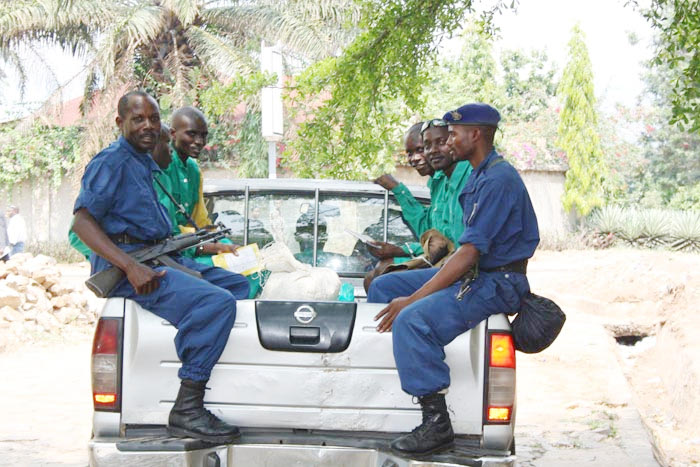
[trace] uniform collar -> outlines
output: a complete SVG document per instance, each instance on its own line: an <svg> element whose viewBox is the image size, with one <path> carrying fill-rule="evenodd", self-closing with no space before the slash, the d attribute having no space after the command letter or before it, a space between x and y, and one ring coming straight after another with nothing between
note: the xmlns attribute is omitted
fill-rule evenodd
<svg viewBox="0 0 700 467"><path fill-rule="evenodd" d="M138 151L122 136L120 136L117 141L119 146L127 151L131 155L153 172L160 172L160 169L153 159L149 153L142 153Z"/></svg>
<svg viewBox="0 0 700 467"><path fill-rule="evenodd" d="M477 177L481 172L483 172L488 165L494 158L499 157L500 157L498 153L493 148L490 153L488 155L479 165L479 166L473 171L477 173Z"/></svg>
<svg viewBox="0 0 700 467"><path fill-rule="evenodd" d="M185 169L187 166L187 162L189 162L189 156L186 158L184 162L182 160L177 150L174 146L171 145L171 157L173 162L177 164L180 168Z"/></svg>

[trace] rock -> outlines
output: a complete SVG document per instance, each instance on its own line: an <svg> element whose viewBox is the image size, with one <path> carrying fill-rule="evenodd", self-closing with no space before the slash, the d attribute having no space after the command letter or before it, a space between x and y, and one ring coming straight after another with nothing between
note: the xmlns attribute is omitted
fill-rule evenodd
<svg viewBox="0 0 700 467"><path fill-rule="evenodd" d="M52 278L59 275L58 270L54 268L50 267L43 266L43 267L38 268L32 272L31 277L39 283L41 284L45 284L49 278ZM52 281L52 285L56 283L56 281Z"/></svg>
<svg viewBox="0 0 700 467"><path fill-rule="evenodd" d="M23 314L14 308L7 306L3 306L0 310L0 319L10 322L20 322L24 320Z"/></svg>
<svg viewBox="0 0 700 467"><path fill-rule="evenodd" d="M51 332L57 331L60 327L60 323L57 318L50 313L46 312L42 312L37 314L36 321L44 330Z"/></svg>
<svg viewBox="0 0 700 467"><path fill-rule="evenodd" d="M22 264L29 260L33 258L33 255L30 253L19 253L12 256L8 263L13 262L11 263Z"/></svg>
<svg viewBox="0 0 700 467"><path fill-rule="evenodd" d="M55 296L58 296L67 294L75 290L74 289L74 288L69 285L60 282L53 285L49 288L50 293Z"/></svg>
<svg viewBox="0 0 700 467"><path fill-rule="evenodd" d="M57 274L53 275L48 275L44 278L42 282L42 286L47 289L48 289L57 284L60 282L60 274Z"/></svg>
<svg viewBox="0 0 700 467"><path fill-rule="evenodd" d="M40 254L27 261L34 264L44 266L48 266L46 265L52 266L57 264L57 260L52 257L46 255Z"/></svg>
<svg viewBox="0 0 700 467"><path fill-rule="evenodd" d="M88 301L84 294L79 292L70 292L69 296L73 304L81 308L86 309L88 305Z"/></svg>
<svg viewBox="0 0 700 467"><path fill-rule="evenodd" d="M79 309L75 307L65 307L53 314L59 322L64 325L74 321L82 314Z"/></svg>
<svg viewBox="0 0 700 467"><path fill-rule="evenodd" d="M18 292L24 292L31 282L30 278L17 274L8 274L3 283L8 287L13 289Z"/></svg>
<svg viewBox="0 0 700 467"><path fill-rule="evenodd" d="M70 299L70 295L60 295L50 299L51 305L54 307L52 308L61 309L68 306L72 304Z"/></svg>
<svg viewBox="0 0 700 467"><path fill-rule="evenodd" d="M30 306L28 309L24 310L23 316L25 321L35 321L39 312L39 311L36 307Z"/></svg>
<svg viewBox="0 0 700 467"><path fill-rule="evenodd" d="M10 272L5 262L0 262L0 279L4 279Z"/></svg>
<svg viewBox="0 0 700 467"><path fill-rule="evenodd" d="M4 283L0 283L0 307L8 306L15 308L19 308L22 302L22 297L20 293L13 288L11 288L7 285L7 281L2 282Z"/></svg>

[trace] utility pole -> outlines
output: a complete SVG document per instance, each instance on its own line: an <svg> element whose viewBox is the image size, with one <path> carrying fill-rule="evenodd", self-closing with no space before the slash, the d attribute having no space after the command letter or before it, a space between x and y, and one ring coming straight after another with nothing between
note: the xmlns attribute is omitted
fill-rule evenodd
<svg viewBox="0 0 700 467"><path fill-rule="evenodd" d="M277 46L266 47L264 41L261 44L261 70L265 73L275 73L278 81L272 86L263 87L261 95L262 123L262 136L268 143L268 178L276 178L276 165L277 155L276 146L277 142L281 141L283 134L283 115L282 96L283 74L282 56Z"/></svg>

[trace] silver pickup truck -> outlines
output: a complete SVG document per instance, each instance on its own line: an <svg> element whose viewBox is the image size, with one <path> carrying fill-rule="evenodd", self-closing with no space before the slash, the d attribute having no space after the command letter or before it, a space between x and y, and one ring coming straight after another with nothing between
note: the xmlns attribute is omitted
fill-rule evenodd
<svg viewBox="0 0 700 467"><path fill-rule="evenodd" d="M281 237L300 260L336 270L343 282L351 284L355 297L329 301L239 300L236 320L223 355L213 370L205 400L206 407L217 416L241 427L242 437L232 445L211 445L199 440L171 438L164 429L179 386L177 371L180 366L173 343L176 330L168 323L129 300L114 298L106 301L96 329L92 354L93 434L89 444L90 466L191 466L195 467L304 466L394 467L405 466L514 466L515 362L509 322L505 315L494 315L447 346L446 357L453 381L446 398L457 439L453 450L418 459L406 459L391 453L389 442L399 433L420 424L421 410L400 387L392 351L391 333L378 334L373 318L384 305L367 303L360 281L374 259L347 229L398 244L416 239L401 217L401 208L390 193L371 183L283 179L279 180L212 180L205 182L205 195L211 216L232 229L236 244L258 243L259 247ZM411 187L417 199L427 204L430 196L425 188Z"/></svg>

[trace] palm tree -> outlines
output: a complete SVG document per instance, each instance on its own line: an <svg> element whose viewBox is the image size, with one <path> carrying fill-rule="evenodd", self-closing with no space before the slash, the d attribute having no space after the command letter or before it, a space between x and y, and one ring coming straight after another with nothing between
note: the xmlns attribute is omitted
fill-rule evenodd
<svg viewBox="0 0 700 467"><path fill-rule="evenodd" d="M0 3L0 60L16 68L23 79L28 74L18 52L22 48L29 49L45 44L57 44L71 53L85 58L87 75L85 89L84 110L92 104L111 102L126 89L137 86L146 87L157 95L167 94L174 106L185 104L199 74L211 79L224 80L258 70L257 55L262 40L274 44L279 43L285 53L299 63L309 63L336 53L353 38L360 11L351 0L41 0L17 0ZM107 114L112 115L113 109L109 108Z"/></svg>

